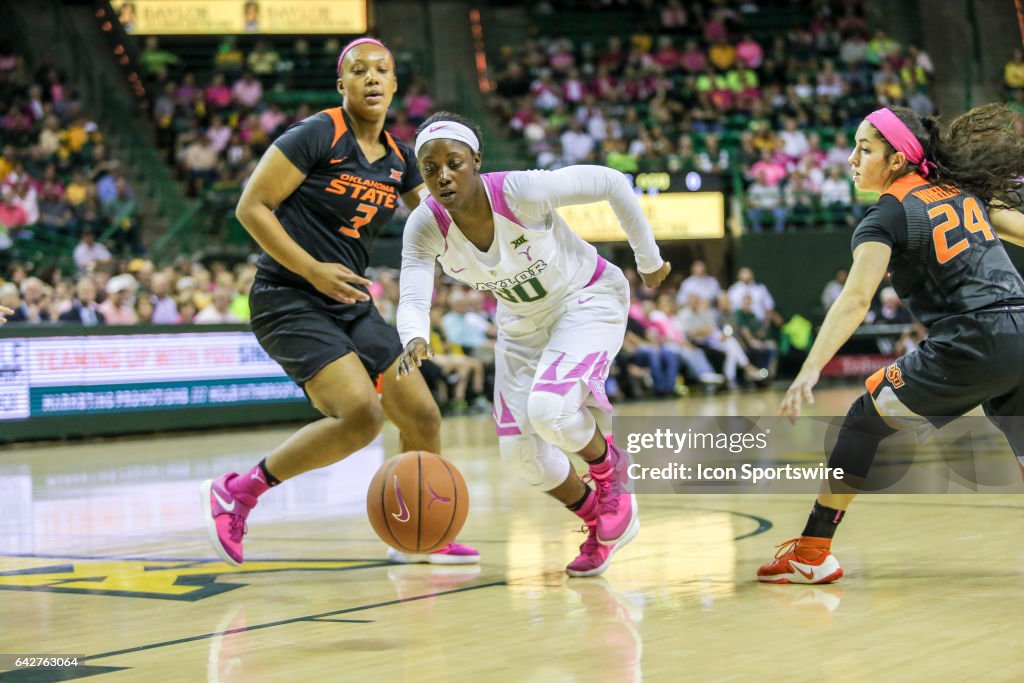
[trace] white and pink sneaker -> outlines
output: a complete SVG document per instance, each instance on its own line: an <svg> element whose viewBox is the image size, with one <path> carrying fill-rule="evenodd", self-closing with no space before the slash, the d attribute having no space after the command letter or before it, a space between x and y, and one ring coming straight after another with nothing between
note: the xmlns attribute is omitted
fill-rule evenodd
<svg viewBox="0 0 1024 683"><path fill-rule="evenodd" d="M227 484L238 475L232 471L212 480L207 480L202 483L200 492L208 536L218 556L229 565L240 566L243 561L243 537L247 531L246 518L256 503L256 497L243 494L234 494L228 490Z"/></svg>
<svg viewBox="0 0 1024 683"><path fill-rule="evenodd" d="M639 522L636 498L628 489L628 469L630 462L628 455L622 451L609 439L606 460L600 464L589 466L589 473L596 487L598 506L598 515L596 521L596 538L603 545L614 545L620 542L623 538L635 536L639 528Z"/></svg>
<svg viewBox="0 0 1024 683"><path fill-rule="evenodd" d="M434 552L427 554L421 554L405 553L390 547L387 551L387 561L398 564L409 564L424 563L436 565L455 565L474 564L479 562L480 558L479 551L472 547L458 543L452 543Z"/></svg>

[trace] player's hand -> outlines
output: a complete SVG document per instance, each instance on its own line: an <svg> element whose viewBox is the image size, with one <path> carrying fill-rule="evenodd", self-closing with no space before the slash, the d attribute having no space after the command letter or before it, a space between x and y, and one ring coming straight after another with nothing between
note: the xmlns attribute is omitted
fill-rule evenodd
<svg viewBox="0 0 1024 683"><path fill-rule="evenodd" d="M650 273L639 273L645 287L656 288L667 278L671 271L671 264L667 260L659 269Z"/></svg>
<svg viewBox="0 0 1024 683"><path fill-rule="evenodd" d="M400 357L397 377L400 379L411 372L414 366L419 368L423 361L433 357L433 352L428 342L422 338L413 338L406 346L404 351Z"/></svg>
<svg viewBox="0 0 1024 683"><path fill-rule="evenodd" d="M7 307L0 305L0 324L7 322L6 316L13 315L14 311Z"/></svg>
<svg viewBox="0 0 1024 683"><path fill-rule="evenodd" d="M318 262L306 275L306 279L319 291L332 299L342 303L349 304L370 300L369 295L353 286L353 284L360 284L368 287L372 282L356 274L342 264Z"/></svg>
<svg viewBox="0 0 1024 683"><path fill-rule="evenodd" d="M800 416L802 404L805 400L810 404L815 403L812 391L820 379L820 372L813 368L809 368L805 366L798 374L786 392L779 409L779 416L789 416L792 423Z"/></svg>

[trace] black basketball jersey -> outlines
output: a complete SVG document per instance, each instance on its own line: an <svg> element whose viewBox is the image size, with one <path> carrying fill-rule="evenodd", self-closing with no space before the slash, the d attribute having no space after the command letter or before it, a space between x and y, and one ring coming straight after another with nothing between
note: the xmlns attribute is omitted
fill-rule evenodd
<svg viewBox="0 0 1024 683"><path fill-rule="evenodd" d="M289 127L274 143L297 168L307 176L297 189L278 206L274 213L293 240L319 261L343 264L359 275L364 275L374 240L392 218L401 195L418 187L423 182L410 148L384 131L381 140L387 147L386 155L373 163L368 163L351 130L345 112L339 107L322 111ZM306 280L286 268L264 252L258 263L259 276L268 281L316 291Z"/></svg>
<svg viewBox="0 0 1024 683"><path fill-rule="evenodd" d="M893 251L889 266L894 288L917 319L929 326L941 318L1000 305L1024 305L1024 283L993 230L984 203L977 198L954 187L932 184L919 175L912 174L898 179L867 213L854 232L852 243L854 249L863 242L876 241L888 244Z"/></svg>

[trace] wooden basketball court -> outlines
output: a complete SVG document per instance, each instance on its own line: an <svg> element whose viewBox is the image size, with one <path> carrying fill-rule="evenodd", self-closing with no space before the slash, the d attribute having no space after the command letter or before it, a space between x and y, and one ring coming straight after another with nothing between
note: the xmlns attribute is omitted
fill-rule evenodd
<svg viewBox="0 0 1024 683"><path fill-rule="evenodd" d="M640 500L642 531L599 579L568 579L562 571L583 539L571 514L507 475L499 458L491 419L486 416L445 420L446 456L461 469L469 485L472 509L461 539L482 549L482 565L465 567L391 566L365 519L364 490L375 468L398 447L393 426L373 447L340 465L304 475L264 497L250 518L245 565L235 569L215 560L205 536L196 493L200 481L231 468L249 467L293 429L238 431L0 450L0 653L84 655L77 670L7 670L0 681L74 680L174 682L385 681L734 681L753 680L820 681L1024 680L1024 543L1024 498L1017 496L871 496L856 502L838 534L836 553L848 575L837 584L823 587L758 585L755 568L773 555L775 545L799 534L812 500L807 496L643 496ZM683 398L675 403L629 404L619 410L632 414L774 415L778 392ZM858 388L821 390L815 409L819 414L843 414Z"/></svg>

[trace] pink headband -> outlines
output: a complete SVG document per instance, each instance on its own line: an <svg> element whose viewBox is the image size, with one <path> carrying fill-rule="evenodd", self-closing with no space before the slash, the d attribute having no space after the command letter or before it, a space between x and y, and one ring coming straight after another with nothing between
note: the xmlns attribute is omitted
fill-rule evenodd
<svg viewBox="0 0 1024 683"><path fill-rule="evenodd" d="M935 167L933 163L925 158L923 148L919 141L906 125L889 108L882 108L871 113L866 118L893 147L897 151L902 152L911 163L918 165L923 176L927 177Z"/></svg>
<svg viewBox="0 0 1024 683"><path fill-rule="evenodd" d="M381 41L371 38L362 38L354 40L344 47L339 57L337 65L337 72L340 77L342 63L348 51L357 46L363 44L372 44L383 48L388 54L393 64L395 63L394 57L388 48Z"/></svg>

